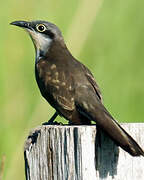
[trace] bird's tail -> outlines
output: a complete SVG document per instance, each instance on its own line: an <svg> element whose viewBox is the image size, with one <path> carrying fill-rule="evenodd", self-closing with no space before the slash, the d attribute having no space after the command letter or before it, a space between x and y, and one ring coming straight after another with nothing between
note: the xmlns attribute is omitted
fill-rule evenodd
<svg viewBox="0 0 144 180"><path fill-rule="evenodd" d="M110 115L111 114L105 114L105 120L104 120L105 122L100 121L96 121L97 125L106 132L111 139L113 139L116 144L133 156L142 156L140 155L144 156L144 151L142 149L134 139L119 125Z"/></svg>
<svg viewBox="0 0 144 180"><path fill-rule="evenodd" d="M133 156L142 156L140 155L144 156L144 152L140 146L138 144L125 130L118 124L119 128L122 130L126 140L125 139L126 143L124 145L122 144L117 144L120 146L126 151Z"/></svg>
<svg viewBox="0 0 144 180"><path fill-rule="evenodd" d="M93 91L88 90L88 97L83 95L84 93L85 95L85 89L83 92L83 88L79 88L79 92L80 92L76 98L77 99L76 103L76 107L79 112L82 116L83 117L89 119L87 120L91 120L95 121L97 126L102 130L119 146L133 156L144 156L144 152L142 149L134 139L119 125L117 121L115 121L111 115L104 106L97 98L96 100L94 94L93 96ZM82 120L84 119L82 118L81 118ZM82 96L79 95L81 95L82 93Z"/></svg>

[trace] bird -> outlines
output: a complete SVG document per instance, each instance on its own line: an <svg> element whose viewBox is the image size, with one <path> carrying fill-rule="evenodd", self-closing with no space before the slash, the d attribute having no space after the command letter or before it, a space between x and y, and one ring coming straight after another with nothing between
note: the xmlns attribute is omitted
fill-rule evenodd
<svg viewBox="0 0 144 180"><path fill-rule="evenodd" d="M95 122L97 127L101 129L108 136L119 146L128 153L133 156L144 156L144 151L138 144L120 125L112 116L105 107L103 103L100 89L92 73L86 66L76 59L74 57L68 49L66 45L62 34L59 28L53 23L41 20L37 20L35 21L15 21L9 24L13 25L18 26L26 30L30 36L33 42L35 49L36 54L35 61L35 73L36 81L40 90L41 94L47 101L56 111L48 123L49 124L53 123L53 122L58 115L63 117L68 120L70 124L75 125L90 125L93 120Z"/></svg>

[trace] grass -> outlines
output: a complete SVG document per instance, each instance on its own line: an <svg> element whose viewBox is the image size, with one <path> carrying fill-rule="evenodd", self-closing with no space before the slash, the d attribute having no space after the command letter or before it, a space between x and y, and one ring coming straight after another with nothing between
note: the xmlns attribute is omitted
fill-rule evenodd
<svg viewBox="0 0 144 180"><path fill-rule="evenodd" d="M62 0L58 1L54 0L50 1L45 0L41 1L36 1L32 0L28 2L15 0L14 1L6 0L1 4L0 19L1 24L0 33L0 83L1 81L0 89L0 117L1 121L0 126L0 160L5 154L4 173L3 180L16 179L24 179L23 145L30 129L39 125L50 118L54 111L41 96L36 84L34 74L34 64L35 52L31 41L25 32L15 27L9 26L10 21L22 19L22 20L41 19L50 21L58 25L62 31L67 44L73 55L90 68L102 90L105 105L112 115L121 122L143 122L144 92L144 69L144 53L143 49L144 43L144 25L143 21L144 17L143 7L144 3L142 0L138 2L135 0L108 1L92 0L91 3L87 0L71 1ZM62 121L64 119L58 118Z"/></svg>

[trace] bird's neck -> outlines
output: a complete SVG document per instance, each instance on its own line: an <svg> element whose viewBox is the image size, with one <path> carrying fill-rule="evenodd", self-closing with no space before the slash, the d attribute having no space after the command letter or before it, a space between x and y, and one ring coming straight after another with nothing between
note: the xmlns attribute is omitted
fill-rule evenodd
<svg viewBox="0 0 144 180"><path fill-rule="evenodd" d="M54 61L59 60L57 61L62 60L64 61L65 60L63 59L68 60L70 56L72 56L68 49L67 48L63 40L59 41L55 41L57 40L53 41L52 41L50 45L46 50L38 49L36 51L36 64L40 59L44 59L49 61L56 60Z"/></svg>

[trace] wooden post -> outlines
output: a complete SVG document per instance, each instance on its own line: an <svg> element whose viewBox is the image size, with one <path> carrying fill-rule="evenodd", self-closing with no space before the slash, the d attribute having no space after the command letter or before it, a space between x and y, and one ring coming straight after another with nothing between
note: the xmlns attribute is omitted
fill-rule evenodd
<svg viewBox="0 0 144 180"><path fill-rule="evenodd" d="M100 180L104 179L109 180L144 180L144 157L133 157L131 156L120 148L117 147L105 134L98 130L96 130L96 125L90 126L42 126L38 128L31 132L25 144L24 156L25 160L25 171L27 180ZM144 148L144 123L131 123L127 124L121 124L124 129L129 132L140 145Z"/></svg>

